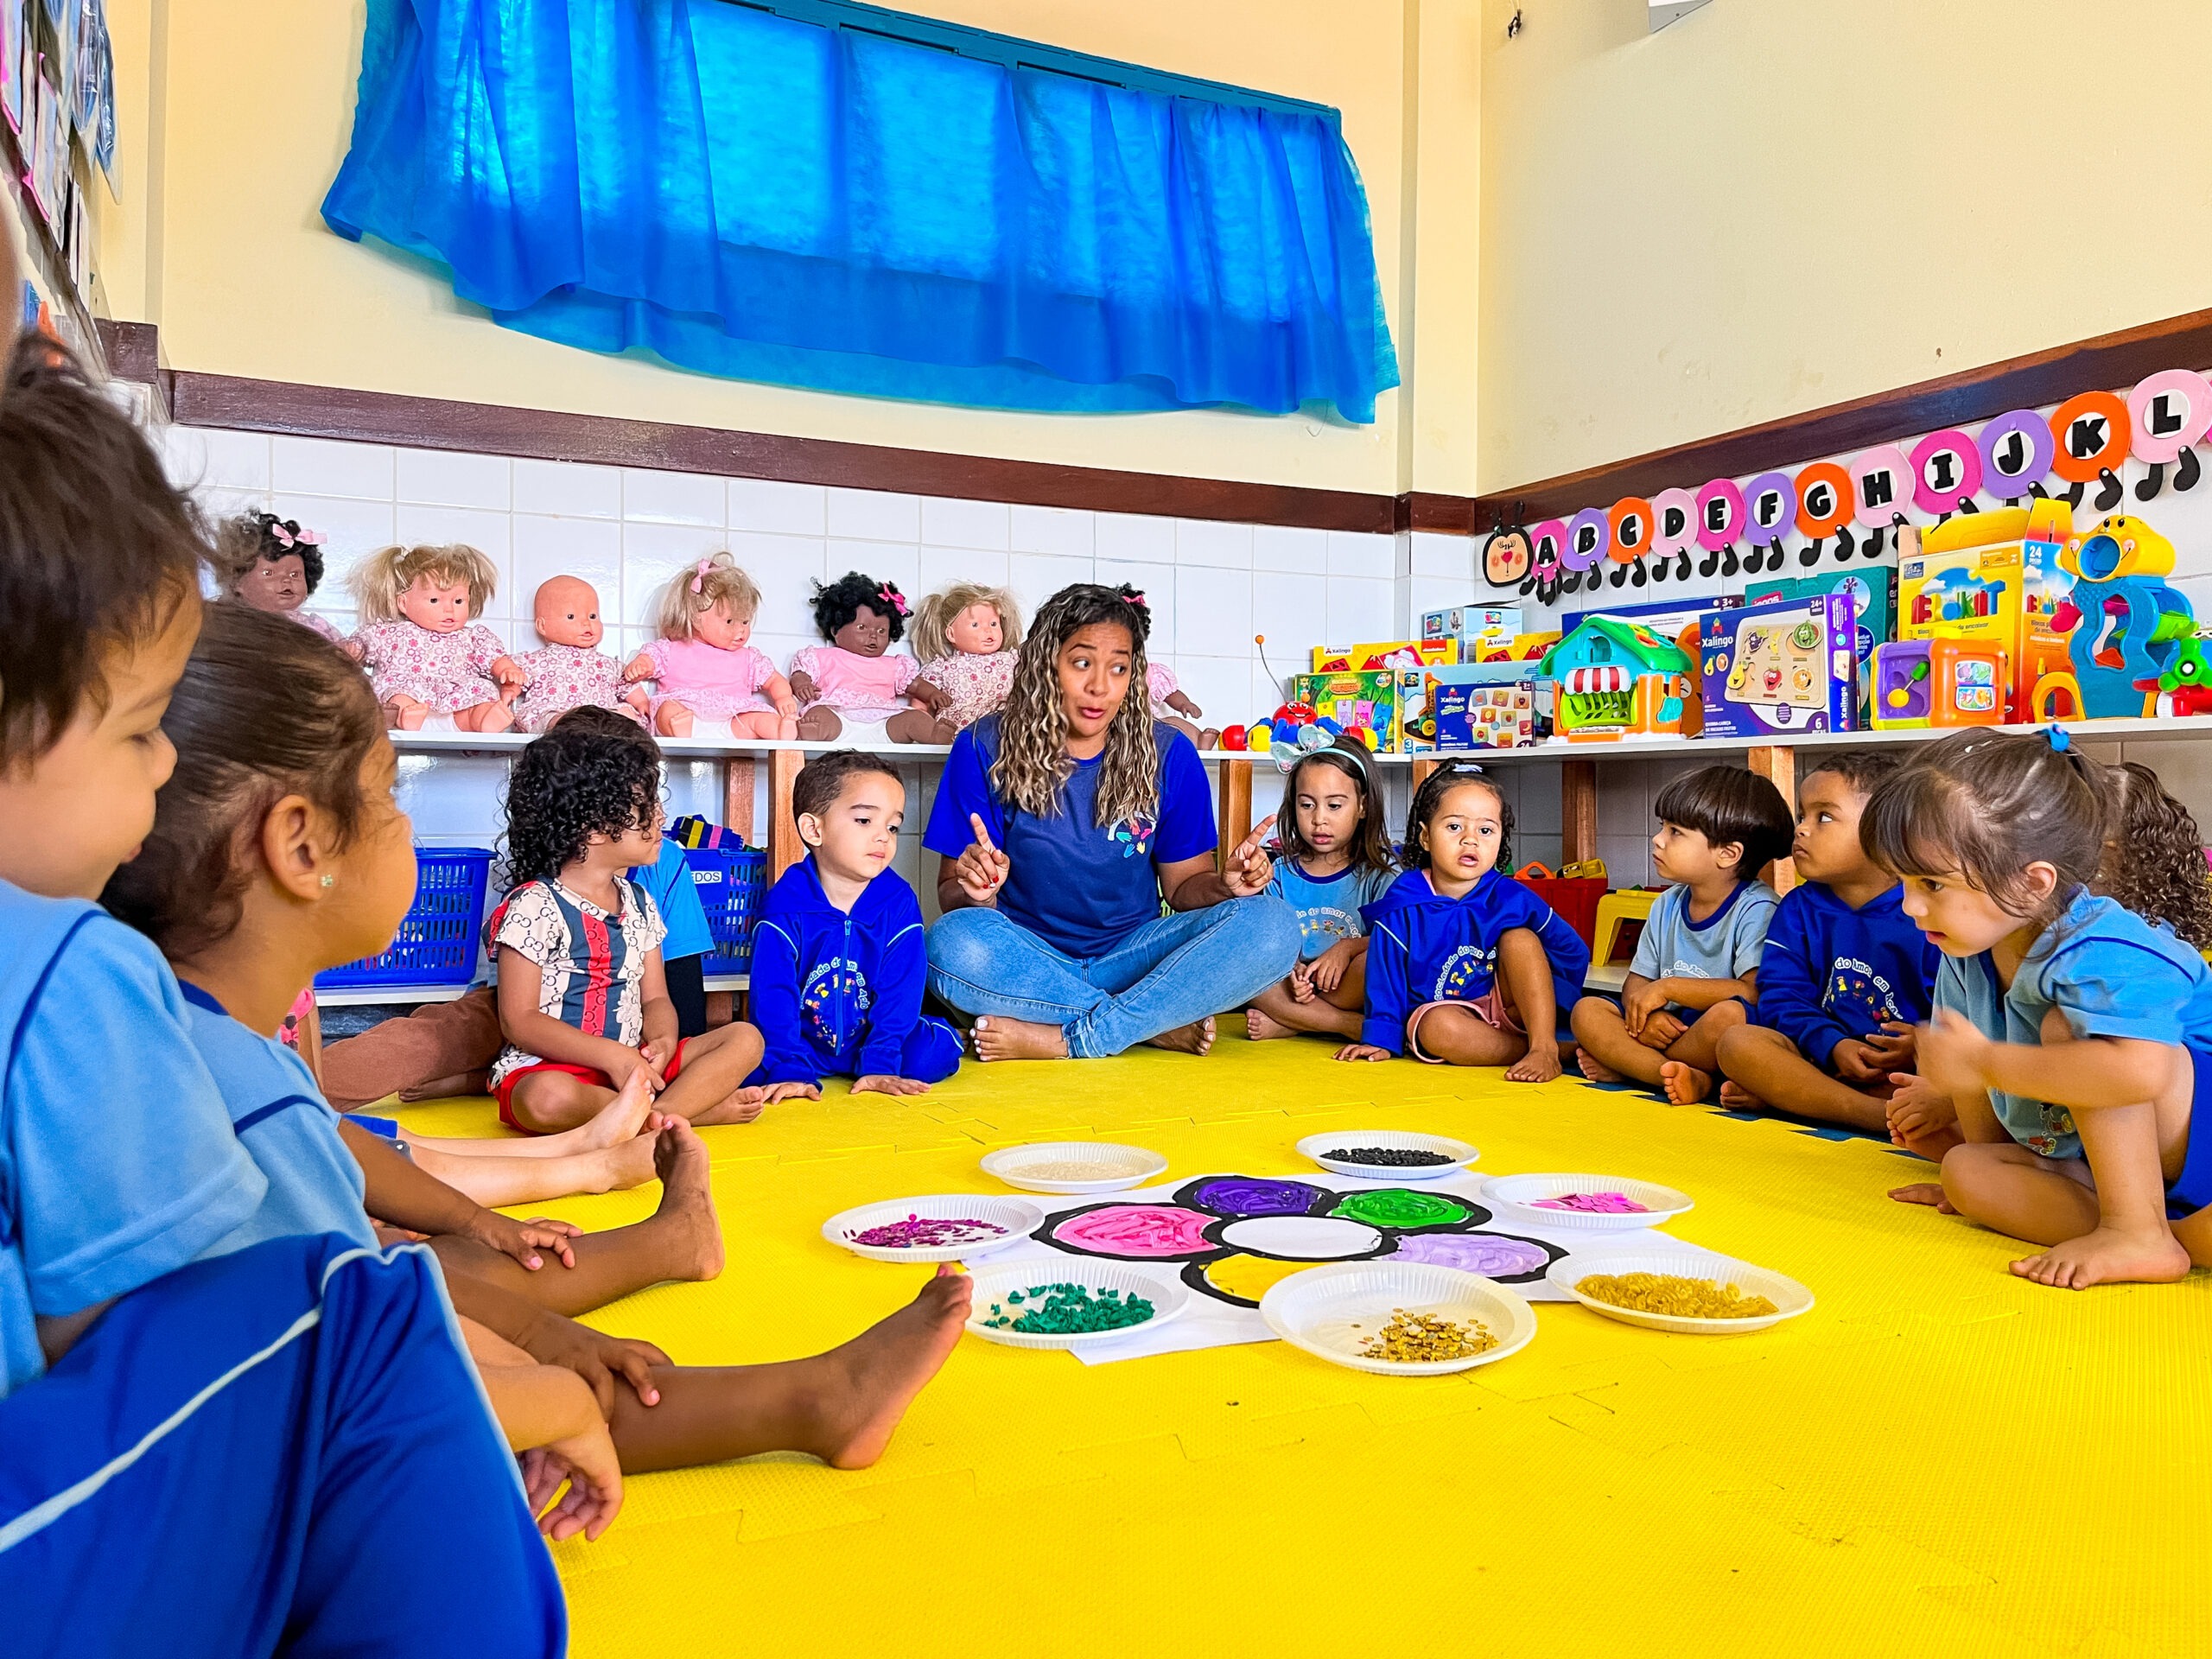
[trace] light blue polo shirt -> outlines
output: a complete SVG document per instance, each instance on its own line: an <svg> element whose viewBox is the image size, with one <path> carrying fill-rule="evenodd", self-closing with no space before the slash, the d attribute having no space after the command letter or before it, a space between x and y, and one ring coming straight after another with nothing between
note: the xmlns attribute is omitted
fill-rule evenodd
<svg viewBox="0 0 2212 1659"><path fill-rule="evenodd" d="M1673 886L1659 897L1642 932L1630 966L1630 973L1649 980L1669 978L1736 979L1758 969L1778 897L1762 882L1740 881L1728 898L1704 922L1692 922L1688 914L1690 891L1686 885Z"/></svg>

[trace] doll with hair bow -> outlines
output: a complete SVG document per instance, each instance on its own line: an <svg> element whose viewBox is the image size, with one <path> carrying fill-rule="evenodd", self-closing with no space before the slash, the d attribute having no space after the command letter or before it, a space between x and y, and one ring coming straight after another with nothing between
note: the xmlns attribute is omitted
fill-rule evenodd
<svg viewBox="0 0 2212 1659"><path fill-rule="evenodd" d="M625 665L622 677L634 686L650 679L655 686L648 705L654 728L664 736L720 735L718 726L734 737L791 739L798 734L798 704L791 683L777 672L770 658L748 644L761 597L759 588L727 551L718 551L671 578L663 592L656 620L658 636Z"/></svg>
<svg viewBox="0 0 2212 1659"><path fill-rule="evenodd" d="M343 644L345 634L327 620L302 607L320 585L324 572L323 535L264 511L252 511L223 521L217 536L217 565L230 597L253 608L289 617L335 644Z"/></svg>
<svg viewBox="0 0 2212 1659"><path fill-rule="evenodd" d="M931 741L937 712L950 703L950 695L925 683L918 683L918 665L911 657L887 655L890 644L904 636L909 603L894 584L852 571L832 584L815 584L814 618L825 645L802 649L792 658L791 684L801 704L798 734L810 741L830 741L841 736L862 747L874 741L925 742Z"/></svg>

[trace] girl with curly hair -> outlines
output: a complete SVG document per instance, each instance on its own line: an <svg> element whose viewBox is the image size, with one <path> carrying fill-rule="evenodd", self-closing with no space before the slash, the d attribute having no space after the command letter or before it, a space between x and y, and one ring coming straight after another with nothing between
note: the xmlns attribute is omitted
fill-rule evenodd
<svg viewBox="0 0 2212 1659"><path fill-rule="evenodd" d="M918 679L920 666L912 657L887 655L890 645L903 637L910 606L895 584L850 571L833 584L815 584L814 617L825 645L803 649L794 655L789 681L799 702L798 735L810 741L826 742L841 738L865 748L884 741L928 742L935 741L937 715L952 702L950 695Z"/></svg>
<svg viewBox="0 0 2212 1659"><path fill-rule="evenodd" d="M319 587L324 572L321 534L264 511L242 512L219 524L217 539L217 569L230 597L258 610L287 616L335 644L343 640L344 633L325 618L302 608Z"/></svg>
<svg viewBox="0 0 2212 1659"><path fill-rule="evenodd" d="M1021 648L1006 706L963 731L952 744L924 842L940 855L938 897L944 913L928 937L931 989L950 1006L975 1015L975 1050L981 1059L1103 1058L1141 1043L1203 1055L1215 1040L1215 1013L1240 1007L1291 969L1301 945L1296 913L1267 890L1274 871L1262 845L1274 820L1261 824L1217 866L1211 796L1202 764L1187 738L1154 720L1146 698L1145 627L1126 597L1102 585L1074 584L1045 603Z"/></svg>
<svg viewBox="0 0 2212 1659"><path fill-rule="evenodd" d="M2167 792L2155 771L2141 762L2125 762L2107 768L2115 792L2107 804L2112 817L2100 872L2091 887L2148 921L2164 925L2199 952L2212 949L2212 887L2199 828L2185 806Z"/></svg>
<svg viewBox="0 0 2212 1659"><path fill-rule="evenodd" d="M751 1122L761 1110L762 1092L740 1087L763 1055L759 1031L741 1021L685 1039L668 989L661 946L667 929L652 899L626 872L657 861L662 830L658 756L634 738L563 725L533 741L518 755L509 782L507 849L514 885L486 925L486 938L498 960L498 1009L505 1042L489 1079L504 1122L531 1133L562 1132L591 1121L641 1069L663 1112L700 1124Z"/></svg>

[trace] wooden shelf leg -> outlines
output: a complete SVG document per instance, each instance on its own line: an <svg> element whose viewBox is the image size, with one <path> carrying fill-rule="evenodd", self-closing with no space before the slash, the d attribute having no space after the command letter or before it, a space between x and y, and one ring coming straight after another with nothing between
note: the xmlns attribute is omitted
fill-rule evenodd
<svg viewBox="0 0 2212 1659"><path fill-rule="evenodd" d="M1598 855L1596 761L1589 760L1565 760L1561 764L1561 867L1594 858Z"/></svg>
<svg viewBox="0 0 2212 1659"><path fill-rule="evenodd" d="M1794 813L1796 806L1796 766L1795 748L1788 747L1753 747L1747 754L1748 769L1773 784ZM1775 861L1769 868L1768 880L1777 893L1788 893L1796 883L1793 861L1787 856Z"/></svg>
<svg viewBox="0 0 2212 1659"><path fill-rule="evenodd" d="M767 846L769 855L769 879L772 883L805 855L805 848L798 835L792 809L792 797L796 779L805 758L800 751L776 749L769 753L769 819Z"/></svg>
<svg viewBox="0 0 2212 1659"><path fill-rule="evenodd" d="M758 763L751 757L734 757L726 762L724 771L724 802L722 823L745 846L754 846L754 810Z"/></svg>
<svg viewBox="0 0 2212 1659"><path fill-rule="evenodd" d="M1238 846L1251 831L1253 822L1252 792L1253 763L1249 758L1224 758L1220 764L1217 865Z"/></svg>
<svg viewBox="0 0 2212 1659"><path fill-rule="evenodd" d="M1410 764L1410 789L1416 792L1441 763L1438 758L1414 758Z"/></svg>

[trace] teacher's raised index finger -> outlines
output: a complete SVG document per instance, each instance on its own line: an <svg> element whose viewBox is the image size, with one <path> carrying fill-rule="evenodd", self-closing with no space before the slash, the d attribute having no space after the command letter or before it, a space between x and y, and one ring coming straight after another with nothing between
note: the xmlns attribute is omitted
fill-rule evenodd
<svg viewBox="0 0 2212 1659"><path fill-rule="evenodd" d="M988 851L996 851L986 824L979 814L971 812L970 820L976 843Z"/></svg>

